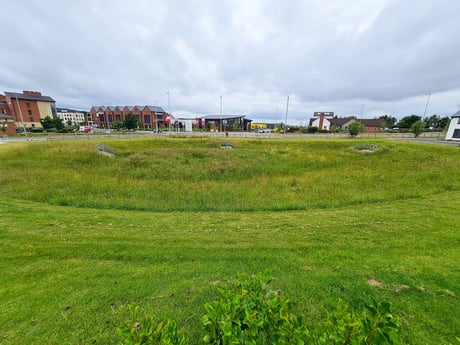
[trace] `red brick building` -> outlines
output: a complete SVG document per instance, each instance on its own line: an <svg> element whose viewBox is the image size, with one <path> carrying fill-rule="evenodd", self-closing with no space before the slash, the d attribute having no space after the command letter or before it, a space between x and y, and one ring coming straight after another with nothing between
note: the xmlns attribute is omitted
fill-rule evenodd
<svg viewBox="0 0 460 345"><path fill-rule="evenodd" d="M4 96L0 95L0 113L7 115L13 116L16 129L24 127L30 128L37 127L41 127L40 120L48 116L52 118L56 118L56 108L54 99L48 96L43 96L39 91L23 91L23 93L9 92L5 92Z"/></svg>
<svg viewBox="0 0 460 345"><path fill-rule="evenodd" d="M123 122L126 115L131 114L137 118L140 123L140 128L165 128L167 125L166 121L170 115L164 111L162 107L145 105L146 106L93 106L90 111L93 124L99 128L113 128L116 121Z"/></svg>
<svg viewBox="0 0 460 345"><path fill-rule="evenodd" d="M10 115L10 113L9 108L7 104L6 97L2 95L0 95L0 135L8 134L12 134L16 133L16 129L15 120L14 116Z"/></svg>

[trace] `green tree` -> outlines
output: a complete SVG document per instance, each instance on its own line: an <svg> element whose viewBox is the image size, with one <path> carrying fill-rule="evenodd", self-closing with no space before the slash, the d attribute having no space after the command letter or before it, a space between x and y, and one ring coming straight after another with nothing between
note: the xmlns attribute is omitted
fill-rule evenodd
<svg viewBox="0 0 460 345"><path fill-rule="evenodd" d="M61 130L65 128L65 126L61 118L52 118L49 116L48 116L43 119L40 120L40 122L44 130L50 130L52 129Z"/></svg>
<svg viewBox="0 0 460 345"><path fill-rule="evenodd" d="M434 115L424 118L423 121L425 127L431 129L437 129L439 126L440 120L440 116L435 114Z"/></svg>
<svg viewBox="0 0 460 345"><path fill-rule="evenodd" d="M58 129L56 130L61 130L65 128L65 125L61 118L54 118L52 119L54 126L54 128Z"/></svg>
<svg viewBox="0 0 460 345"><path fill-rule="evenodd" d="M349 134L353 137L357 136L359 133L363 132L364 128L363 124L362 123L357 121L353 121L348 127Z"/></svg>
<svg viewBox="0 0 460 345"><path fill-rule="evenodd" d="M416 115L412 115L404 117L398 122L398 127L403 128L410 129L414 123L421 120L421 117Z"/></svg>
<svg viewBox="0 0 460 345"><path fill-rule="evenodd" d="M415 137L418 137L423 131L424 127L424 123L420 120L415 122L414 122L411 127L412 131L413 132Z"/></svg>
<svg viewBox="0 0 460 345"><path fill-rule="evenodd" d="M113 126L116 130L121 130L123 127L123 123L120 121L116 121Z"/></svg>
<svg viewBox="0 0 460 345"><path fill-rule="evenodd" d="M54 128L53 123L53 122L50 116L48 116L43 119L40 120L40 122L44 130L48 130L52 128Z"/></svg>
<svg viewBox="0 0 460 345"><path fill-rule="evenodd" d="M0 131L5 132L6 132L6 131L8 127L8 124L6 119L3 124L0 125Z"/></svg>
<svg viewBox="0 0 460 345"><path fill-rule="evenodd" d="M450 117L446 116L443 117L439 119L439 125L438 129L443 130L444 130L449 127L450 121Z"/></svg>
<svg viewBox="0 0 460 345"><path fill-rule="evenodd" d="M382 116L381 119L382 120L383 120L382 124L382 128L388 128L390 129L394 127L397 121L397 119L396 118L386 114L387 115Z"/></svg>
<svg viewBox="0 0 460 345"><path fill-rule="evenodd" d="M126 115L123 122L123 126L127 129L129 130L132 129L136 129L138 126L138 121L136 117L130 113Z"/></svg>

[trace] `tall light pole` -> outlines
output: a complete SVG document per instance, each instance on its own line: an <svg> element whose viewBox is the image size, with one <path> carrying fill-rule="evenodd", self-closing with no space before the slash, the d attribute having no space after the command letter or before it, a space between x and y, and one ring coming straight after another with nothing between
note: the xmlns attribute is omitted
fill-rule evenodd
<svg viewBox="0 0 460 345"><path fill-rule="evenodd" d="M168 91L164 93L167 94L168 98L168 118L170 119L170 123L172 122L171 116L170 103L170 91ZM170 128L170 124L168 124L167 123L168 130L172 129Z"/></svg>
<svg viewBox="0 0 460 345"><path fill-rule="evenodd" d="M284 133L286 133L287 129L288 112L289 104L289 96L287 96L286 112L285 119L285 124Z"/></svg>
<svg viewBox="0 0 460 345"><path fill-rule="evenodd" d="M363 114L363 112L365 104L362 104L360 118L361 116L361 120L362 120Z"/></svg>
<svg viewBox="0 0 460 345"><path fill-rule="evenodd" d="M220 126L220 130L218 131L222 132L222 96L220 96L220 124L219 122Z"/></svg>
<svg viewBox="0 0 460 345"><path fill-rule="evenodd" d="M26 141L28 141L28 137L26 125L25 125L22 113L19 102L18 103L18 98L17 93L15 93L16 99L17 104L21 120L23 129L26 139Z"/></svg>
<svg viewBox="0 0 460 345"><path fill-rule="evenodd" d="M426 95L428 95L427 101L425 107L423 118L425 118L427 110L431 96L431 92L430 92Z"/></svg>
<svg viewBox="0 0 460 345"><path fill-rule="evenodd" d="M157 101L154 101L154 105L155 109L154 107L155 124L155 128L158 133L158 120L156 108L157 104Z"/></svg>
<svg viewBox="0 0 460 345"><path fill-rule="evenodd" d="M164 93L168 95L168 111L169 115L171 115L170 102L170 91L166 91L168 92Z"/></svg>

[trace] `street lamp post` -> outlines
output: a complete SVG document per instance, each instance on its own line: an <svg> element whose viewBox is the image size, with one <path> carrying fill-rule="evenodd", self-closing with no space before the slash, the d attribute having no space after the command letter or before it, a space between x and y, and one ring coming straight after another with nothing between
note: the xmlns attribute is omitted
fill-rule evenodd
<svg viewBox="0 0 460 345"><path fill-rule="evenodd" d="M171 117L170 102L170 91L166 91L168 92L164 93L168 95L168 117ZM168 127L170 126L169 124ZM168 129L170 129L169 127Z"/></svg>
<svg viewBox="0 0 460 345"><path fill-rule="evenodd" d="M222 117L222 96L220 96L220 118L219 125L220 129L219 127L219 132L222 132L222 120L223 122Z"/></svg>
<svg viewBox="0 0 460 345"><path fill-rule="evenodd" d="M28 137L26 125L25 125L23 117L21 108L20 107L20 103L19 105L17 93L15 93L16 99L17 104L21 120L23 129L26 139L26 141L28 141Z"/></svg>
<svg viewBox="0 0 460 345"><path fill-rule="evenodd" d="M287 124L288 116L289 100L289 96L287 96L286 112L285 119L285 124L284 133L288 132L287 131Z"/></svg>
<svg viewBox="0 0 460 345"><path fill-rule="evenodd" d="M167 91L166 93L168 96L168 111L169 115L171 115L170 102L170 91Z"/></svg>
<svg viewBox="0 0 460 345"><path fill-rule="evenodd" d="M431 96L431 92L430 92L426 95L428 95L427 101L425 107L424 114L423 118L425 118L427 110Z"/></svg>

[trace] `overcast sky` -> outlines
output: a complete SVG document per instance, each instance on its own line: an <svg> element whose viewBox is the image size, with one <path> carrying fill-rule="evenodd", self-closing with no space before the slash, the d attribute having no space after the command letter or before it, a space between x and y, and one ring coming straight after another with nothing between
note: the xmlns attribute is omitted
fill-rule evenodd
<svg viewBox="0 0 460 345"><path fill-rule="evenodd" d="M173 115L219 114L221 107L224 114L244 114L255 121L285 122L287 99L289 95L288 124L305 124L315 111L333 111L339 116L356 115L369 119L386 113L398 118L412 114L423 116L427 105L427 114L452 115L460 108L460 0L153 0L82 0L74 1L52 0L0 0L1 15L0 91L36 90L54 98L58 106L89 110L92 105L158 105L168 111L168 90Z"/></svg>

